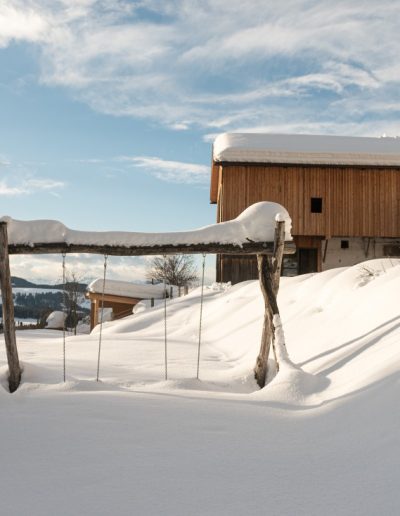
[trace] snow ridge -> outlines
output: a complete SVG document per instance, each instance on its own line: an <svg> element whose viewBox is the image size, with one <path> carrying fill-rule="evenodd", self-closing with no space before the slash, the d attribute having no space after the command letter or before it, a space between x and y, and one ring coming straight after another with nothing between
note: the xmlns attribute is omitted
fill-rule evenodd
<svg viewBox="0 0 400 516"><path fill-rule="evenodd" d="M70 245L102 245L126 247L135 246L141 247L163 245L190 245L215 243L241 245L250 241L257 242L270 242L274 240L275 221L276 217L285 221L285 241L291 241L291 219L286 209L279 204L265 201L254 204L241 213L236 219L229 221L211 225L190 231L158 233L122 232L91 232L71 230L59 221L49 220L20 221L7 217L0 218L0 222L7 222L9 244L19 245L30 245L50 243L56 244L64 243Z"/></svg>

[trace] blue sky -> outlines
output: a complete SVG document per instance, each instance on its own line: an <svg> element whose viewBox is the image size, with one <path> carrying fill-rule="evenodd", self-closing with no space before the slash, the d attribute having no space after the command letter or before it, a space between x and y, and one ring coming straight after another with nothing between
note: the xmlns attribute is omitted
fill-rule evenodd
<svg viewBox="0 0 400 516"><path fill-rule="evenodd" d="M229 131L366 135L400 135L400 39L398 35L400 7L396 0L369 1L251 0L247 2L235 0L194 1L184 0L2 0L0 7L0 211L18 219L58 219L74 229L152 231L185 230L215 222L215 207L209 205L209 176L212 139L219 133ZM56 279L59 275L58 258L13 258L13 273L33 279ZM113 278L141 278L145 259L112 259ZM94 276L102 272L99 257L84 260L70 257L70 267ZM207 275L212 276L213 263L210 257Z"/></svg>

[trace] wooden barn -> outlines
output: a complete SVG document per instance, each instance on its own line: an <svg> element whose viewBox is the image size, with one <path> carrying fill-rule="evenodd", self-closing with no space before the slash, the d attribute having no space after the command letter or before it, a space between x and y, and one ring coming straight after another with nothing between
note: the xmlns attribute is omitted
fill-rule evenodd
<svg viewBox="0 0 400 516"><path fill-rule="evenodd" d="M132 314L132 310L136 304L143 300L160 299L164 299L165 290L162 284L155 285L147 284L137 284L114 280L106 280L104 287L104 296L103 293L103 279L95 279L88 287L86 296L91 302L91 309L90 330L99 323L99 316L102 306L106 309L111 309L111 320L119 319ZM104 305L101 304L104 300Z"/></svg>
<svg viewBox="0 0 400 516"><path fill-rule="evenodd" d="M296 254L284 260L284 275L292 275L324 270L342 266L353 265L372 258L400 256L400 138L378 138L301 135L245 134L233 133L219 135L214 142L210 197L211 203L217 204L217 221L221 222L236 218L248 205L266 200L280 203L287 208L292 218L293 225L292 232L297 248ZM222 256L217 257L217 281L230 281L234 283L258 277L255 257Z"/></svg>

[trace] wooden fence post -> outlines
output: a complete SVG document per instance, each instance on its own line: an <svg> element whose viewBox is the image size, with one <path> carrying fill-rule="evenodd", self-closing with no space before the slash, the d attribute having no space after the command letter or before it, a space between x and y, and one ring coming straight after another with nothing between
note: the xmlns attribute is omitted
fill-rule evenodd
<svg viewBox="0 0 400 516"><path fill-rule="evenodd" d="M277 302L277 295L279 287L284 247L285 235L285 224L282 220L276 223L274 243L274 253L272 257L261 254L257 255L258 272L261 290L263 294L265 307L263 328L260 349L255 368L255 377L258 384L261 388L265 386L268 364L268 360L271 344L274 349L274 339L273 314L279 314L279 310ZM275 353L276 366L279 370L279 366Z"/></svg>
<svg viewBox="0 0 400 516"><path fill-rule="evenodd" d="M9 262L8 247L7 222L0 222L0 283L2 298L2 305L5 343L9 368L9 389L11 393L17 389L20 383L21 377L21 370L19 362L15 331L14 310L10 269Z"/></svg>

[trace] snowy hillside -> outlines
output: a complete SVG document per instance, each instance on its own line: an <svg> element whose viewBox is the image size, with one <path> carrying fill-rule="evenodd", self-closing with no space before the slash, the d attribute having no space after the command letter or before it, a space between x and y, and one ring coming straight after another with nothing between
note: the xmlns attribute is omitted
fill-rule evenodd
<svg viewBox="0 0 400 516"><path fill-rule="evenodd" d="M163 305L103 326L100 383L95 382L99 328L89 336L67 337L67 384L62 384L62 340L60 332L45 330L17 332L17 339L24 370L22 386L13 396L2 391L1 442L9 444L3 450L2 505L6 513L38 515L49 514L237 515L263 513L271 515L398 515L400 500L397 484L400 412L398 408L400 357L400 260L377 260L357 266L291 278L282 278L279 301L289 355L295 365L286 365L260 392L251 373L258 353L262 324L263 302L257 281L232 286L205 288L200 369L200 381L196 377L200 290L167 303L168 359L168 381L164 379L164 328ZM5 386L5 346L1 346L2 381Z"/></svg>

